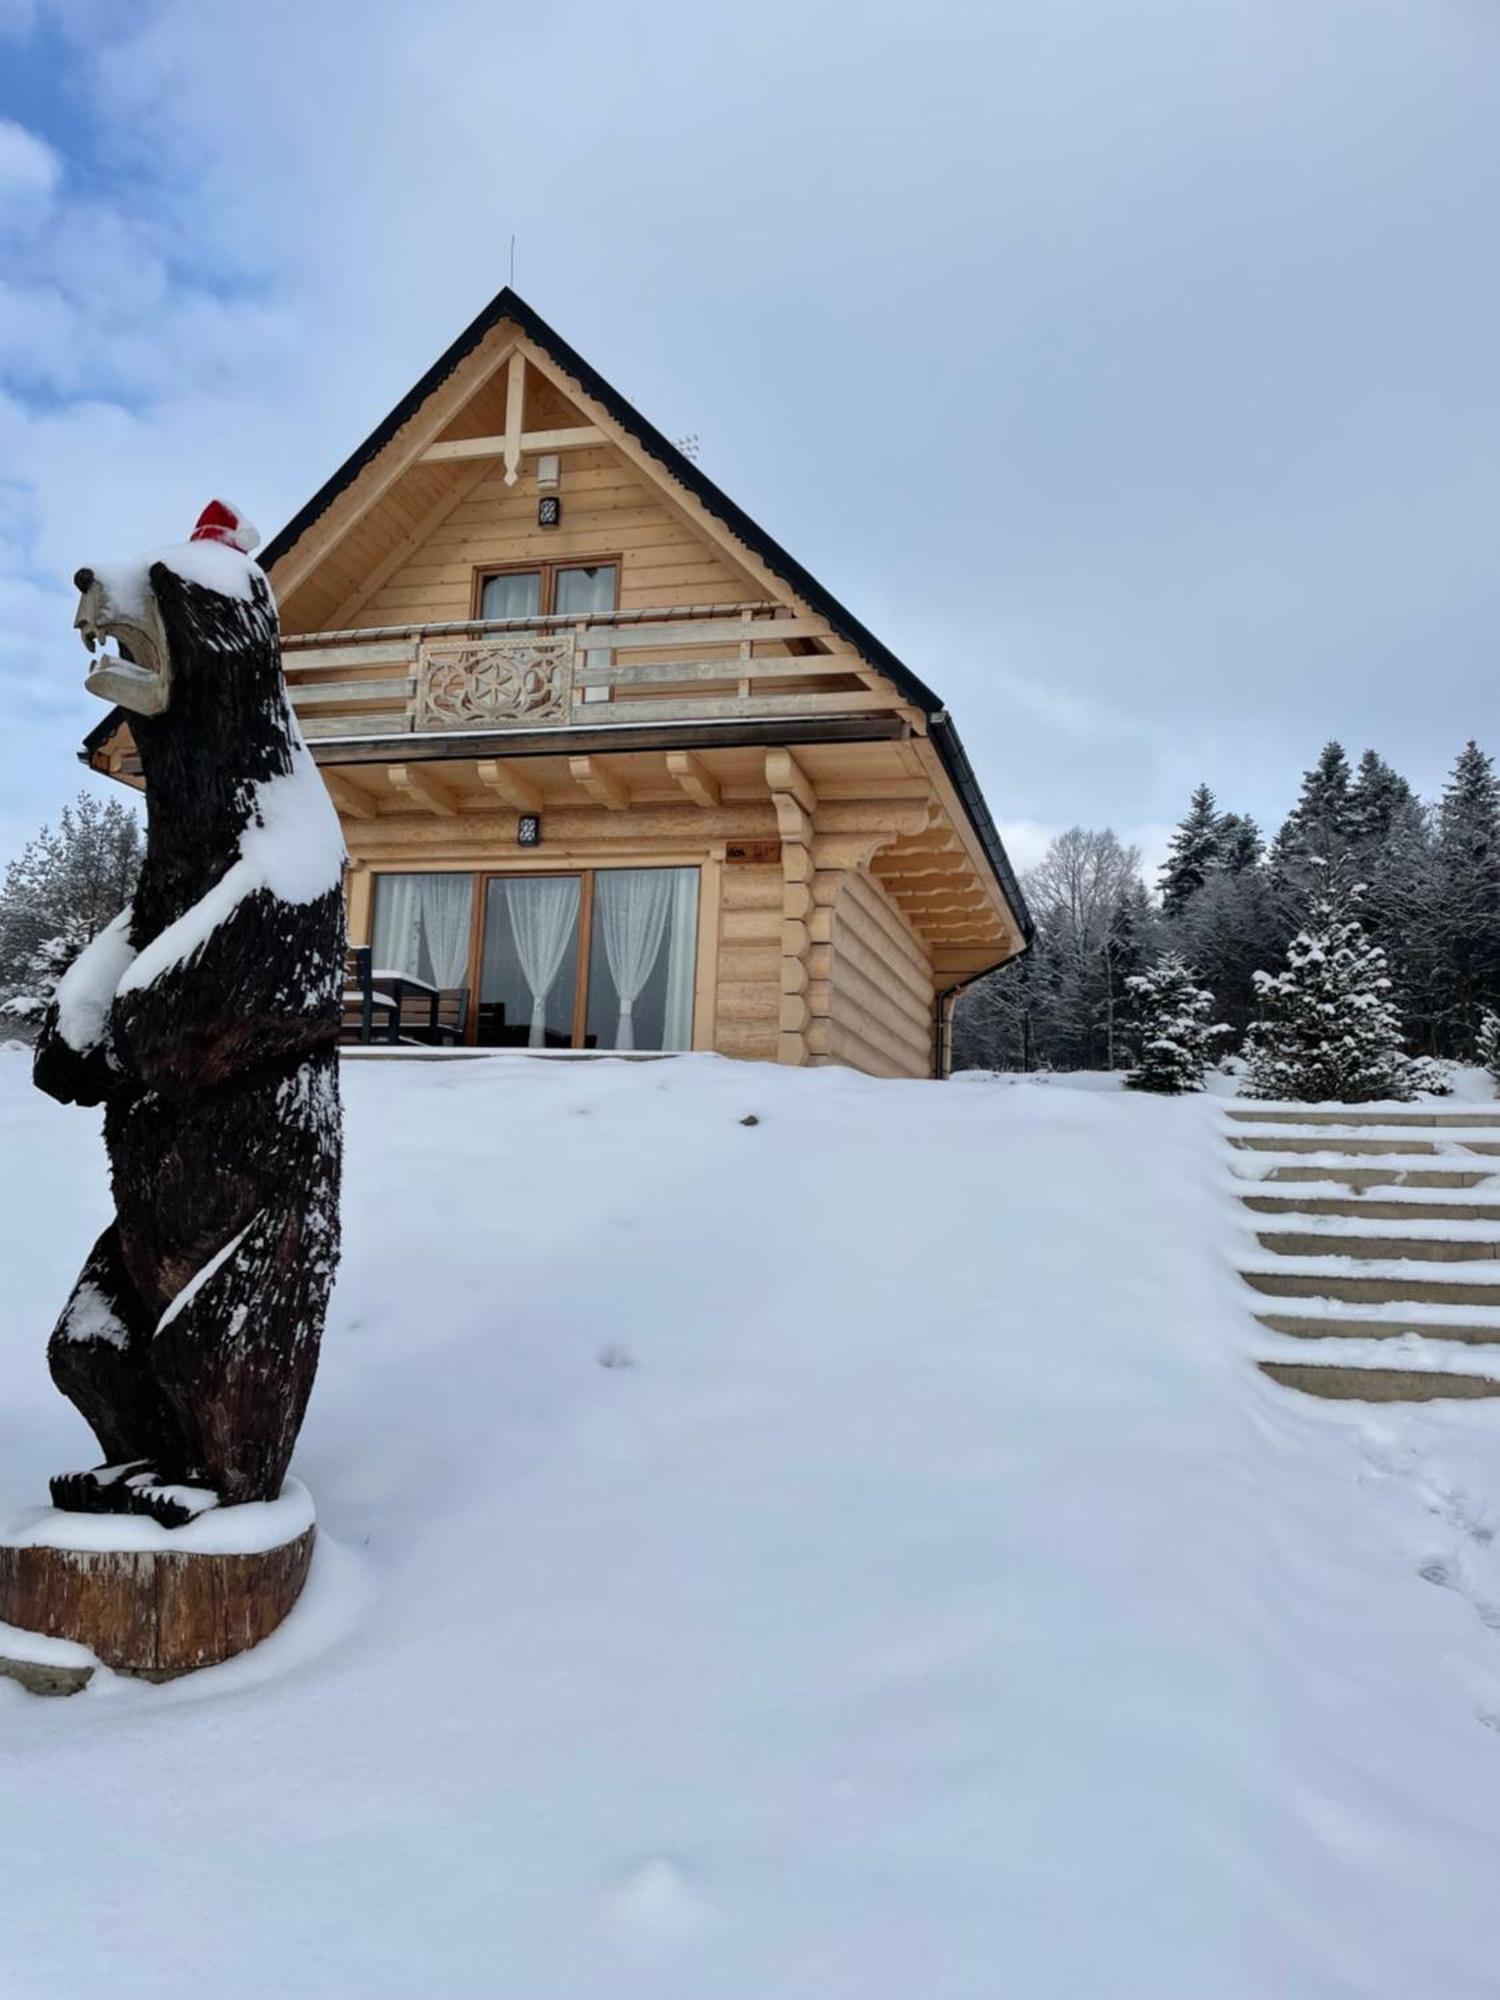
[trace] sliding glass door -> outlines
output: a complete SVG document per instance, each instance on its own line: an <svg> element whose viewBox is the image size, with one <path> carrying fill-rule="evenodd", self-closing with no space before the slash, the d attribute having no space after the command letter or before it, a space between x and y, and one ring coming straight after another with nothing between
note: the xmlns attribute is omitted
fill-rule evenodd
<svg viewBox="0 0 1500 2000"><path fill-rule="evenodd" d="M480 968L477 1040L482 1046L573 1047L580 950L581 878L577 875L492 878L487 882Z"/></svg>
<svg viewBox="0 0 1500 2000"><path fill-rule="evenodd" d="M483 1046L543 1049L682 1050L692 1047L699 875L696 868L638 868L476 878L468 873L387 874L375 878L373 968L407 974L445 990L468 988L471 1039Z"/></svg>

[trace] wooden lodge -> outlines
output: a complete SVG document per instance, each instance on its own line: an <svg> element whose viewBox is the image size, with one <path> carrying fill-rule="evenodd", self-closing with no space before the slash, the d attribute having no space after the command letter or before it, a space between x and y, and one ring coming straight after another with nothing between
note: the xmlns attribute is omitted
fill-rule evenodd
<svg viewBox="0 0 1500 2000"><path fill-rule="evenodd" d="M291 697L343 822L349 850L349 934L375 968L462 995L456 1034L475 1046L595 1050L695 1049L793 1064L845 1063L881 1076L928 1077L943 1068L950 1001L965 983L1026 947L1030 920L988 811L943 702L508 289L502 292L262 554L280 606ZM139 784L127 721L116 711L85 743L94 767Z"/></svg>

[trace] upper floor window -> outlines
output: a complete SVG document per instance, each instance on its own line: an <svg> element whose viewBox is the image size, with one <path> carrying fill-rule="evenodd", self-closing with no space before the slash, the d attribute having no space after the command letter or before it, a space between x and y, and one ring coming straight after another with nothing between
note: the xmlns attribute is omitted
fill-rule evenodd
<svg viewBox="0 0 1500 2000"><path fill-rule="evenodd" d="M552 614L581 616L607 614L617 609L618 567L614 562L591 565L545 565L493 573L481 578L478 615L484 619L521 619Z"/></svg>

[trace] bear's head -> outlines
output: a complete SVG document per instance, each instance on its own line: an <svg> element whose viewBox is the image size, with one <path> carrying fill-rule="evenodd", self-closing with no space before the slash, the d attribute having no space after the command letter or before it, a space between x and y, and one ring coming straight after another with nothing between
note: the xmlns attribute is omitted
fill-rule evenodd
<svg viewBox="0 0 1500 2000"><path fill-rule="evenodd" d="M282 679L277 614L269 582L248 554L259 538L237 510L217 500L205 509L188 543L130 563L80 568L74 579L81 595L74 623L94 661L85 683L90 692L126 711L150 787L155 781L154 765L233 777L238 785L262 781L287 770L294 729Z"/></svg>

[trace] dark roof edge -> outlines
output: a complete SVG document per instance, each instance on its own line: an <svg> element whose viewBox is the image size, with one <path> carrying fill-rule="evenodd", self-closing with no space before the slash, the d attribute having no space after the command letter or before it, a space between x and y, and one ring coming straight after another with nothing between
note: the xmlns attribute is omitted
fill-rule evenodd
<svg viewBox="0 0 1500 2000"><path fill-rule="evenodd" d="M257 555L266 570L282 559L452 372L502 320L516 325L706 508L912 703L931 719L931 736L1028 943L1035 928L970 763L939 696L878 640L858 619L623 397L509 286L501 290L308 502ZM122 718L114 710L84 738L84 758L106 740Z"/></svg>
<svg viewBox="0 0 1500 2000"><path fill-rule="evenodd" d="M962 804L1019 925L1025 948L1030 946L1035 934L1035 923L960 738L945 708L929 718L929 736L959 795Z"/></svg>

